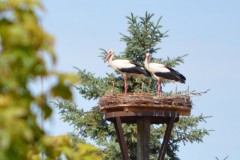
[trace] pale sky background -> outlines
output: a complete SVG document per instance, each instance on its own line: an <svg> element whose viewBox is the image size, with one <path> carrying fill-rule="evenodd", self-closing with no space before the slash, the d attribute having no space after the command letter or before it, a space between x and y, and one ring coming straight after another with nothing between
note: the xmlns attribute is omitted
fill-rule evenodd
<svg viewBox="0 0 240 160"><path fill-rule="evenodd" d="M107 49L111 48L115 50L117 54L123 51L125 47L124 43L120 41L120 32L127 34L127 20L125 17L130 15L131 12L139 16L144 16L146 11L153 13L156 20L161 16L163 16L161 23L163 32L168 30L169 37L164 39L159 45L162 49L155 56L166 58L167 56L172 57L189 54L185 59L185 63L174 68L186 76L187 80L185 85L177 85L184 90L189 85L191 90L203 91L210 89L208 93L200 97L195 97L192 99L194 104L192 111L192 115L204 115L213 117L208 119L206 123L200 125L206 128L216 130L204 138L204 143L199 143L181 145L178 155L183 160L214 160L216 156L222 159L228 155L230 160L235 160L240 159L240 125L239 121L240 107L239 103L240 97L240 88L239 84L240 78L240 39L240 1L234 0L204 0L200 1L182 0L162 1L164 0L133 0L129 1L125 0L118 1L102 0L103 1L91 0L86 1L80 0L61 0L55 1L43 0L47 12L42 16L42 23L44 28L56 38L56 50L58 58L57 69L61 71L77 73L73 66L95 73L96 76L103 76L108 72L114 72L98 56L100 52L99 48ZM67 123L63 123L55 110L55 113L49 124L45 126L48 133L52 135L61 135L71 131L71 127ZM90 102L83 99L76 92L75 97L78 106L87 110L92 106L98 102L96 101ZM177 84L170 84L163 88L166 90L174 88Z"/></svg>

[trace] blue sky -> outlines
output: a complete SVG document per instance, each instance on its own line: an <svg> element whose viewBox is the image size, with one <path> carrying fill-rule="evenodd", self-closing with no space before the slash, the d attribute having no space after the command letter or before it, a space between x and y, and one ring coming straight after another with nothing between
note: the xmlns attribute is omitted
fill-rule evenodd
<svg viewBox="0 0 240 160"><path fill-rule="evenodd" d="M200 124L203 127L214 130L211 135L204 138L204 143L182 145L178 154L182 160L200 160L204 159L209 160L214 159L216 156L222 159L229 154L229 160L234 160L239 159L240 155L239 151L240 145L240 125L238 117L240 110L239 102L240 96L240 88L239 84L240 78L239 72L240 66L240 30L240 2L236 0L213 0L209 1L205 0L200 1L178 0L167 1L157 0L148 1L140 0L133 0L129 1L125 0L117 1L104 0L100 1L94 0L85 1L81 0L72 0L66 1L62 0L54 1L43 0L46 10L42 17L42 23L44 28L56 38L56 50L58 58L57 69L61 71L77 73L73 66L93 72L98 76L103 76L108 72L113 72L98 56L100 52L99 48L107 49L112 48L118 53L124 50L125 44L120 41L120 32L127 34L127 21L125 17L133 13L139 16L144 16L146 11L155 14L156 21L161 16L163 16L161 23L163 27L162 31L168 30L169 37L164 39L158 46L162 48L155 56L166 58L167 56L174 57L181 55L188 54L185 59L185 63L175 68L187 77L186 85L177 85L184 90L189 85L191 90L203 91L209 89L209 93L202 96L193 98L194 106L192 110L192 115L197 115L201 114L214 117L208 119L207 123ZM49 134L55 135L64 134L71 131L71 127L61 121L56 113L46 128ZM75 98L78 106L87 109L98 102L90 102L83 99L76 93ZM176 84L171 84L164 87L166 90L174 88Z"/></svg>

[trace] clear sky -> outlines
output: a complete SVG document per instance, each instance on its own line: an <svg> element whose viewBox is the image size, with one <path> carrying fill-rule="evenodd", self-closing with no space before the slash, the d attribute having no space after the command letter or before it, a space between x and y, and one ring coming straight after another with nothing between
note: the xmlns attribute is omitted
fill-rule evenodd
<svg viewBox="0 0 240 160"><path fill-rule="evenodd" d="M99 48L107 49L112 48L118 53L124 50L125 45L120 40L120 32L127 34L127 21L125 17L133 13L139 16L144 16L146 11L155 14L156 21L161 16L163 16L161 23L163 27L162 31L169 30L168 35L159 46L162 48L157 55L161 57L174 57L186 54L185 63L175 68L187 77L187 81L185 85L178 85L182 88L186 88L189 84L191 90L203 91L209 89L208 93L200 97L193 97L193 104L192 115L197 115L201 114L214 117L208 119L206 123L201 124L204 128L215 130L208 136L204 138L204 143L196 144L198 143L182 145L178 154L182 160L208 160L215 159L216 156L222 159L229 155L229 160L235 160L240 158L240 126L239 119L240 107L239 103L240 97L240 71L240 1L234 0L203 0L199 1L185 0L174 0L170 1L156 0L130 0L113 1L107 0L90 0L86 1L80 0L61 0L55 1L43 0L47 12L42 16L43 27L56 38L56 50L58 58L57 70L76 73L76 71L73 66L93 72L98 76L103 76L108 72L113 72L98 56L100 52ZM47 127L49 134L55 135L64 134L71 131L71 127L61 121L56 113ZM98 102L90 102L83 99L76 93L75 95L78 106L87 110L91 106ZM165 89L171 88L171 85Z"/></svg>

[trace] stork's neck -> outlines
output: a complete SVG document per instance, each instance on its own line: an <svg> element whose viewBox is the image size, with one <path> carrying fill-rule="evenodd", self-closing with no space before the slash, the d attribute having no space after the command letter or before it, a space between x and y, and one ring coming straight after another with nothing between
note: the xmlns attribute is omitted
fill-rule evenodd
<svg viewBox="0 0 240 160"><path fill-rule="evenodd" d="M146 56L144 64L146 69L149 69L149 58L150 57Z"/></svg>
<svg viewBox="0 0 240 160"><path fill-rule="evenodd" d="M112 65L114 54L112 54L108 61L109 65Z"/></svg>

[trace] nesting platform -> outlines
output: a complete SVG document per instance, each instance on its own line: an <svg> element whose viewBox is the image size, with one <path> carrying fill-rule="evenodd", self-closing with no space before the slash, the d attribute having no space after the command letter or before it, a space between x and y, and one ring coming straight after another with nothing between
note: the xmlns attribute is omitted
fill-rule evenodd
<svg viewBox="0 0 240 160"><path fill-rule="evenodd" d="M138 132L137 138L138 142L137 147L137 160L149 160L149 152L150 130L150 124L162 124L166 122L167 126L161 147L159 151L159 156L158 160L163 160L166 152L167 147L173 127L174 123L179 121L179 116L188 116L191 114L192 102L188 94L183 95L155 96L151 94L147 93L128 93L127 95L123 94L107 94L102 97L99 101L100 111L104 113L105 119L114 123L115 128L122 154L124 160L130 160L129 158L127 146L125 141L122 127L121 123L136 123Z"/></svg>
<svg viewBox="0 0 240 160"><path fill-rule="evenodd" d="M157 96L153 96L147 93L128 93L127 95L121 94L107 94L102 97L99 102L100 107L100 111L101 111L105 114L105 118L109 120L113 117L119 116L122 117L122 122L131 123L135 123L138 116L144 116L163 117L158 119L154 118L150 122L159 124L160 122L164 121L164 118L175 116L189 116L191 112L192 102L189 95L178 95L160 96L162 97Z"/></svg>

